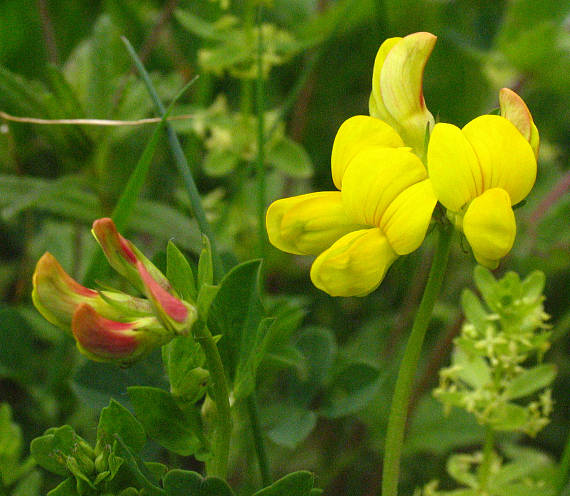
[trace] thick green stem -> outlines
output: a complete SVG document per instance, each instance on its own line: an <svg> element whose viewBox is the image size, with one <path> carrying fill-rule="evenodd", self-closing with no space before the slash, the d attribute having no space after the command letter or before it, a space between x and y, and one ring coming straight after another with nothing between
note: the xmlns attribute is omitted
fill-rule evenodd
<svg viewBox="0 0 570 496"><path fill-rule="evenodd" d="M483 458L482 462L480 466L478 475L480 488L483 491L487 491L491 467L492 463L494 443L494 432L491 428L487 426L486 431L485 442L483 450Z"/></svg>
<svg viewBox="0 0 570 496"><path fill-rule="evenodd" d="M441 289L448 258L453 229L451 225L440 226L434 255L427 283L424 292L401 363L393 398L388 423L382 479L382 496L397 496L400 462L407 419L408 407L414 378L424 339L431 317L434 306Z"/></svg>
<svg viewBox="0 0 570 496"><path fill-rule="evenodd" d="M208 476L213 476L225 479L227 475L230 441L232 427L229 394L223 364L216 344L208 328L203 325L196 325L194 332L196 339L200 343L205 355L212 382L213 398L216 405L216 418L214 436L212 443L212 459L206 463L206 471Z"/></svg>

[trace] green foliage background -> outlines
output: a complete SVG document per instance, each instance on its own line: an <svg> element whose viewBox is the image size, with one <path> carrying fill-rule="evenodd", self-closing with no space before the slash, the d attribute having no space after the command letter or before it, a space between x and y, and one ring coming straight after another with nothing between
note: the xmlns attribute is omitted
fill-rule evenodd
<svg viewBox="0 0 570 496"><path fill-rule="evenodd" d="M267 204L278 197L331 188L330 151L337 128L349 115L366 114L374 56L384 38L428 30L439 37L424 76L424 93L429 109L442 120L460 125L498 106L498 89L507 85L526 100L542 137L537 183L526 204L517 210L518 233L514 249L498 271L515 270L524 276L536 268L546 272L546 305L557 340L547 358L559 368L553 392L555 407L552 423L536 438L522 441L559 459L568 433L570 375L568 293L570 281L570 210L568 156L570 148L570 6L563 0L469 0L274 0L264 6L264 19L288 33L294 42L279 46L287 55L269 74L265 84L265 109L280 109L306 69L306 77L268 151ZM199 73L201 77L174 107L172 114L191 113L195 118L175 124L228 265L257 256L256 209L251 193L253 159L247 148L251 136L237 129L230 113L253 113L252 87L225 71L206 72L200 64L200 50L212 49L221 61L237 48L195 33L172 8L212 23L226 13L215 1L88 0L3 0L0 10L0 110L20 117L136 119L153 116L152 103L132 70L130 59L118 36L125 35L146 57L145 63L163 100L168 103L188 79ZM50 427L69 423L87 439L93 439L99 411L112 397L127 404L126 386L166 386L158 354L126 370L86 362L76 351L72 340L43 320L30 304L31 278L36 260L48 249L76 279L83 280L95 247L88 230L93 219L110 214L152 133L153 126L112 128L31 125L0 122L0 401L10 404L21 440L16 462L25 465L30 441ZM379 486L384 431L398 357L426 276L431 239L423 249L397 262L378 291L366 298L333 299L310 286L307 260L266 248L264 306L289 313L277 350L257 374L258 394L274 472L279 476L295 469L313 470L326 494L374 494ZM451 450L466 450L482 442L482 428L458 411L445 418L429 392L437 383L437 369L449 363L450 338L460 325L459 291L472 286L473 259L457 243L421 365L403 471L402 495L436 477L445 481L444 461ZM170 238L196 262L201 246L199 233L165 138L158 145L145 185L125 233L160 264ZM253 455L246 421L238 422L231 479L244 495L252 492L257 475L250 474ZM44 494L55 482L25 467L29 485L18 490L0 466L0 494ZM148 445L148 455L171 466L200 470L194 459L168 455L156 445ZM225 130L238 141L228 152L207 144L213 130ZM247 21L252 4L232 0L229 12ZM210 107L221 93L225 99L218 113ZM95 279L117 284L104 272ZM204 121L210 132L200 131Z"/></svg>

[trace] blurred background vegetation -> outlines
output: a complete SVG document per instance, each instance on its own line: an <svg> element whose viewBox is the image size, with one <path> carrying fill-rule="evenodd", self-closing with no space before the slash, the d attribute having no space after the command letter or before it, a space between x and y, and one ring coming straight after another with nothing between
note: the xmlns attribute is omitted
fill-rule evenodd
<svg viewBox="0 0 570 496"><path fill-rule="evenodd" d="M513 251L497 271L516 270L523 276L535 268L546 272L546 306L557 339L547 358L558 366L553 421L536 439L518 438L558 459L568 435L570 373L568 293L570 282L570 213L568 156L570 148L570 5L564 0L276 0L263 2L267 192L266 203L283 196L331 188L329 153L338 126L351 115L367 113L374 55L384 38L427 30L439 36L425 72L424 93L429 110L440 120L461 125L498 107L498 90L506 85L519 93L528 104L542 137L537 184L525 204L517 211L518 235ZM254 258L257 244L256 207L252 197L255 154L255 6L260 1L166 0L2 0L0 7L0 110L11 115L49 119L69 118L136 119L153 116L152 104L119 37L124 34L138 51L166 104L195 75L201 76L176 105L173 114L191 114L193 118L175 123L227 263ZM35 125L0 120L0 401L10 404L13 419L0 415L0 434L19 440L11 455L27 478L26 494L44 494L55 483L26 463L29 441L51 426L71 423L86 439L93 438L99 410L111 396L124 403L127 384L166 385L158 356L126 370L86 362L76 351L72 340L43 320L30 304L31 278L36 260L48 249L74 277L82 281L96 245L88 232L93 219L110 214L154 128ZM310 285L307 259L281 253L268 246L265 267L266 306L289 312L288 351L265 364L257 386L274 475L301 468L315 471L326 494L375 494L379 489L383 439L397 361L427 274L430 238L422 249L396 263L377 292L366 298L333 299ZM461 326L458 292L472 285L473 260L457 242L421 365L403 468L402 495L436 477L446 486L445 459L451 450L469 450L483 439L482 429L471 419L454 411L447 418L431 395L439 368L449 363L450 342ZM163 139L155 154L146 184L125 234L161 263L167 241L172 238L194 260L201 247L199 233L167 145ZM252 479L244 476L255 461L246 422L238 417L231 483L246 495ZM149 458L198 470L195 460L170 457L149 443ZM3 473L6 495L17 484ZM107 274L99 274L97 281L119 284ZM7 471L9 457L0 450L0 463Z"/></svg>

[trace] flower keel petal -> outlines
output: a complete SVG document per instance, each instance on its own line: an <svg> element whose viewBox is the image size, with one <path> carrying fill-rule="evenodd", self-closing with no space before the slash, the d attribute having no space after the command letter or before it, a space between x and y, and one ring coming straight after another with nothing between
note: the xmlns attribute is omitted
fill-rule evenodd
<svg viewBox="0 0 570 496"><path fill-rule="evenodd" d="M513 245L516 233L516 225L514 213L511 207L510 197L506 191L500 188L492 188L473 200L467 210L463 219L463 231L473 251L475 258L480 264L492 269L497 267L500 259L507 255Z"/></svg>
<svg viewBox="0 0 570 496"><path fill-rule="evenodd" d="M311 278L315 286L333 296L364 296L376 289L383 279L386 272L397 256L390 246L387 239L378 228L371 228L352 232L342 237L327 250L317 257L311 268Z"/></svg>

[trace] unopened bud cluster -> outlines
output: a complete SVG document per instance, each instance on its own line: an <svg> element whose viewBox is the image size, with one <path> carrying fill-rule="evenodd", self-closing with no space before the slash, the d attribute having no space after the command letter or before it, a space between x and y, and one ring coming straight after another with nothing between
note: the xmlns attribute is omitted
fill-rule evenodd
<svg viewBox="0 0 570 496"><path fill-rule="evenodd" d="M460 336L456 338L451 367L440 370L440 385L433 393L448 409L454 406L462 408L473 414L480 423L488 426L494 430L519 431L533 436L547 424L552 405L550 390L545 388L554 380L556 372L553 366L541 363L544 353L548 350L550 333L546 321L548 317L543 308L544 273L535 271L522 281L516 273L511 272L498 281L488 270L480 266L475 269L475 282L482 295L485 306L473 292L466 290L462 296L462 304L466 318Z"/></svg>

